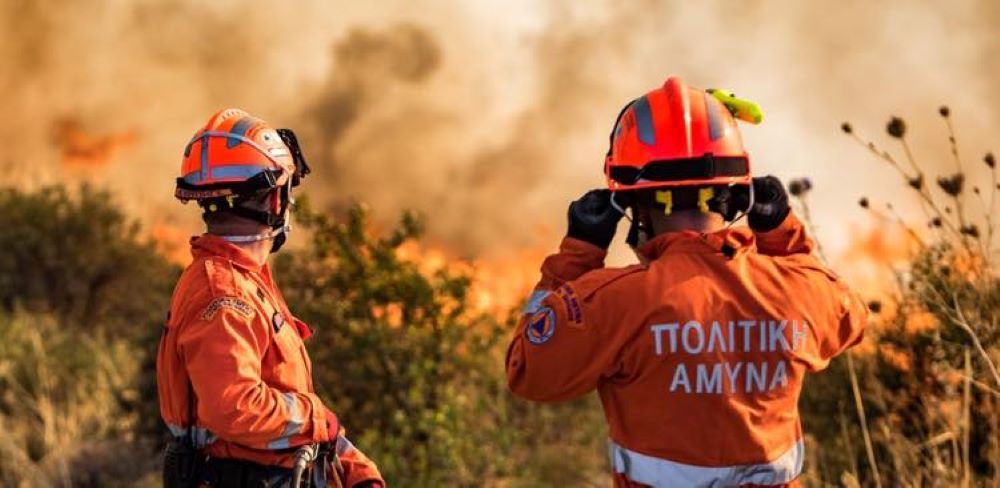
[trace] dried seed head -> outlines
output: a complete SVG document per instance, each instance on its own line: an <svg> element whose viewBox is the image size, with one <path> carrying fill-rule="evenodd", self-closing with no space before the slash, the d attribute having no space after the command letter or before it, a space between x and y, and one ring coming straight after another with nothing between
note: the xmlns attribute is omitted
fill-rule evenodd
<svg viewBox="0 0 1000 488"><path fill-rule="evenodd" d="M887 133L891 136L895 138L904 138L906 131L906 125L904 120L898 117L893 116L887 124L886 129Z"/></svg>
<svg viewBox="0 0 1000 488"><path fill-rule="evenodd" d="M811 181L807 178L798 178L790 181L788 187L789 193L794 196L799 197L803 196L807 193L812 189Z"/></svg>
<svg viewBox="0 0 1000 488"><path fill-rule="evenodd" d="M849 134L853 133L853 129L850 123L844 121L841 125L841 129L844 133Z"/></svg>
<svg viewBox="0 0 1000 488"><path fill-rule="evenodd" d="M941 106L938 111L941 116L946 118L950 116L950 111L949 107L945 106Z"/></svg>
<svg viewBox="0 0 1000 488"><path fill-rule="evenodd" d="M988 167L993 168L995 167L996 163L995 157L992 152L988 152L984 157L983 160L987 165Z"/></svg>
<svg viewBox="0 0 1000 488"><path fill-rule="evenodd" d="M973 225L968 225L961 228L960 231L962 234L970 236L974 238L978 238L980 234L979 235L979 230L976 225L972 224Z"/></svg>
<svg viewBox="0 0 1000 488"><path fill-rule="evenodd" d="M861 197L858 203L861 207L867 209L870 207L870 203L867 197Z"/></svg>
<svg viewBox="0 0 1000 488"><path fill-rule="evenodd" d="M872 300L868 302L868 308L872 313L876 314L880 313L882 309L882 305L880 301L876 300Z"/></svg>
<svg viewBox="0 0 1000 488"><path fill-rule="evenodd" d="M918 191L922 189L924 181L924 176L921 174L914 177L908 179L908 185L912 188Z"/></svg>
<svg viewBox="0 0 1000 488"><path fill-rule="evenodd" d="M962 191L964 183L964 174L960 173L957 173L949 177L939 177L937 180L939 187L947 194L953 197L957 197Z"/></svg>
<svg viewBox="0 0 1000 488"><path fill-rule="evenodd" d="M942 219L939 217L934 217L931 221L930 223L932 227L936 227L938 228L942 227L943 223Z"/></svg>

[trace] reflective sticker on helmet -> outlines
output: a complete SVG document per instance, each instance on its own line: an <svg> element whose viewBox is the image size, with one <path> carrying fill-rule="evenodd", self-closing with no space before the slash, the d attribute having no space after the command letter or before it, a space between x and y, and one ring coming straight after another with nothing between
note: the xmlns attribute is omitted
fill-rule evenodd
<svg viewBox="0 0 1000 488"><path fill-rule="evenodd" d="M535 345L540 345L545 343L554 335L555 329L555 313L550 307L543 307L537 312L529 317L525 330L525 335L528 341Z"/></svg>
<svg viewBox="0 0 1000 488"><path fill-rule="evenodd" d="M204 179L209 177L208 171L209 157L209 146L207 138L203 135L199 138L200 142L200 164L201 178Z"/></svg>
<svg viewBox="0 0 1000 488"><path fill-rule="evenodd" d="M656 141L655 130L650 105L647 97L643 96L633 103L633 110L635 114L638 132L638 137L640 141L648 145L655 145Z"/></svg>
<svg viewBox="0 0 1000 488"><path fill-rule="evenodd" d="M721 116L719 112L719 106L722 104L716 100L714 96L710 96L707 92L703 92L703 96L705 103L708 122L709 134L711 140L716 141L725 135L726 130L723 126Z"/></svg>
<svg viewBox="0 0 1000 488"><path fill-rule="evenodd" d="M241 299L230 296L217 298L206 307L201 316L202 320L212 320L219 311L223 309L229 309L247 318L252 317L253 313L251 305Z"/></svg>
<svg viewBox="0 0 1000 488"><path fill-rule="evenodd" d="M228 165L224 166L216 166L211 169L211 175L213 180L222 179L231 179L235 178L244 179L249 179L265 170L266 169L259 166L249 165Z"/></svg>
<svg viewBox="0 0 1000 488"><path fill-rule="evenodd" d="M282 147L273 147L268 149L269 154L274 157L279 157L288 156L289 154L288 150Z"/></svg>
<svg viewBox="0 0 1000 488"><path fill-rule="evenodd" d="M243 117L235 123L229 133L239 136L245 136L249 130L257 121L257 119L250 117ZM241 139L236 137L228 137L226 147L231 148L238 146L241 142Z"/></svg>

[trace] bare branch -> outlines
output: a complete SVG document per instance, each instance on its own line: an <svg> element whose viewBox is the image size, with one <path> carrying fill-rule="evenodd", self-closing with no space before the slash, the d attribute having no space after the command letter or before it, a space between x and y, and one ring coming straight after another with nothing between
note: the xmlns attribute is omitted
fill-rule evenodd
<svg viewBox="0 0 1000 488"><path fill-rule="evenodd" d="M956 324L960 326L970 337L975 347L987 365L998 387L1000 387L1000 373L987 352L984 348L978 336L965 317L958 299L957 293L953 293L953 300L954 308L957 314L957 319Z"/></svg>

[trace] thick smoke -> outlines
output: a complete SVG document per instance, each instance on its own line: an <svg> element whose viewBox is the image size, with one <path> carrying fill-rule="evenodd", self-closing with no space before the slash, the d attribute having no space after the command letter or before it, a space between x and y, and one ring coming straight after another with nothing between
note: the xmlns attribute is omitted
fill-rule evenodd
<svg viewBox="0 0 1000 488"><path fill-rule="evenodd" d="M5 119L0 128L5 149L0 164L8 182L23 186L83 178L113 187L133 213L149 222L198 231L197 212L172 201L171 189L184 143L213 110L236 105L277 124L297 128L316 171L303 190L334 211L353 199L370 202L382 224L391 223L402 209L415 208L428 215L430 240L464 255L491 255L515 248L549 246L562 231L566 202L602 182L601 167L611 122L623 104L675 74L700 87L727 87L764 105L765 124L743 129L757 171L814 178L814 209L821 237L835 248L846 243L847 223L865 219L854 203L861 196L907 204L905 185L837 131L843 119L895 149L881 134L885 116L893 113L909 119L919 160L934 173L953 171L936 105L951 105L971 185L986 177L978 159L994 140L1000 121L996 109L1000 46L994 27L1000 16L996 2L968 0L941 5L903 1L776 2L507 2L493 6L478 2L390 2L380 7L315 0L282 3L176 0L127 2L13 0L0 4L2 74L0 93ZM67 164L67 154L94 156L82 164Z"/></svg>

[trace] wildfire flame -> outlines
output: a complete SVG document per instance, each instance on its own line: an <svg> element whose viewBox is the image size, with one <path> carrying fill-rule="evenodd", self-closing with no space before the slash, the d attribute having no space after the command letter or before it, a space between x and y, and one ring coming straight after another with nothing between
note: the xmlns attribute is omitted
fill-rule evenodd
<svg viewBox="0 0 1000 488"><path fill-rule="evenodd" d="M157 251L168 260L176 264L183 266L188 264L191 260L188 241L189 241L191 234L180 227L163 222L152 224L148 232L149 238L155 243Z"/></svg>
<svg viewBox="0 0 1000 488"><path fill-rule="evenodd" d="M81 168L90 169L102 167L111 161L122 151L136 142L138 133L133 129L122 133L102 134L93 134L84 130L81 123L76 118L66 117L56 121L54 125L54 132L55 140L61 150L62 156L62 166L69 168Z"/></svg>
<svg viewBox="0 0 1000 488"><path fill-rule="evenodd" d="M889 226L878 221L864 230L852 227L851 235L858 236L850 241L845 251L839 257L834 268L844 271L845 280L858 292L866 298L880 300L884 302L897 295L896 271L910 262L918 249L918 243L906 230L897 226Z"/></svg>
<svg viewBox="0 0 1000 488"><path fill-rule="evenodd" d="M502 318L527 296L540 277L539 268L543 259L548 253L539 249L527 249L515 250L501 256L471 260L457 258L443 248L423 245L410 240L397 249L397 254L400 258L415 262L423 273L431 273L444 269L457 272L464 272L472 277L471 293L473 311L492 314Z"/></svg>

